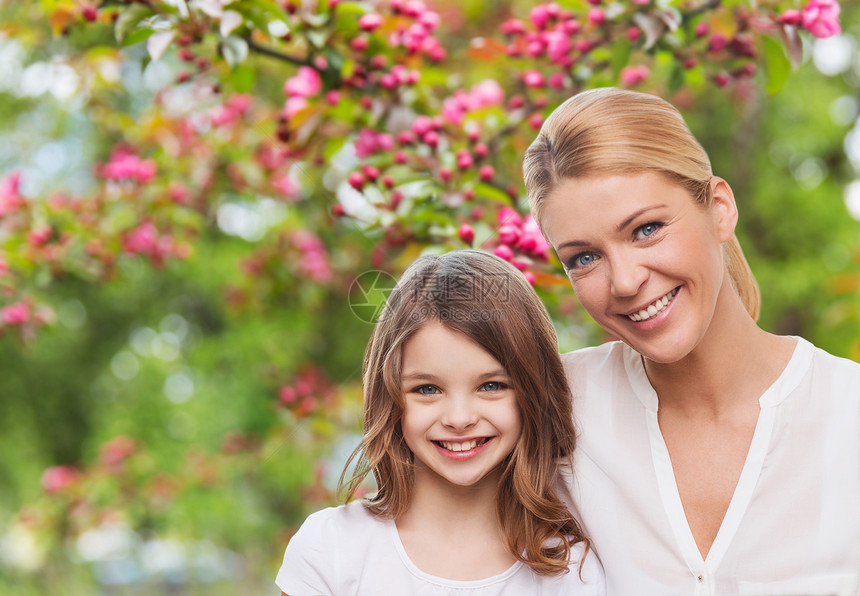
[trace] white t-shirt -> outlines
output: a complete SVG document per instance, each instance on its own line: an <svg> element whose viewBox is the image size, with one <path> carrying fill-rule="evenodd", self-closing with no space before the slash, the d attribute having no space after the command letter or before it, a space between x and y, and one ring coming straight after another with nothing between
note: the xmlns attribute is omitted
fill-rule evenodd
<svg viewBox="0 0 860 596"><path fill-rule="evenodd" d="M575 510L605 569L608 594L647 596L697 595L856 596L860 591L860 364L828 354L799 337L792 358L779 378L759 399L761 409L747 458L725 517L705 561L701 556L685 518L670 459L657 421L658 397L648 381L640 355L619 341L566 354L562 357L574 397L574 410L579 434L574 463L575 481L567 480Z"/></svg>
<svg viewBox="0 0 860 596"><path fill-rule="evenodd" d="M524 596L528 595L605 596L604 578L600 565L592 553L587 556L582 567L582 581L579 576L578 561L584 549L581 542L573 547L571 569L566 575L549 577L537 574L521 562L517 562L503 573L485 579L470 581L456 581L433 576L419 570L408 557L401 542L394 521L375 518L357 501L344 506L324 509L309 516L287 546L283 562L276 579L277 586L289 596L423 596Z"/></svg>

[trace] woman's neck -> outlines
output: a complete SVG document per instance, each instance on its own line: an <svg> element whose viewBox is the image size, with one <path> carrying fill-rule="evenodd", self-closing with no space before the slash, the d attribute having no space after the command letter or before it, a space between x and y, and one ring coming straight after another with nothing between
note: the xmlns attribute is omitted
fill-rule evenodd
<svg viewBox="0 0 860 596"><path fill-rule="evenodd" d="M759 397L779 376L790 359L795 343L792 339L771 334L760 329L746 311L737 295L726 280L709 328L699 345L680 361L669 364L660 364L646 359L644 363L648 377L659 398L660 408L672 409L690 416L706 416L716 419L757 403Z"/></svg>

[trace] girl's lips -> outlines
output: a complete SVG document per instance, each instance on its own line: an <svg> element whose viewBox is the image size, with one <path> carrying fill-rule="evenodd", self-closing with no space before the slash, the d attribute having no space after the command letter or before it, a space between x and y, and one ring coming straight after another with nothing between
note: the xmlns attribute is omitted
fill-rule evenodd
<svg viewBox="0 0 860 596"><path fill-rule="evenodd" d="M453 451L442 446L441 443L444 441L432 441L438 452L446 458L456 461L461 461L470 459L481 453L488 445L492 443L495 437L482 437L481 439L486 439L484 442L477 445L473 448L461 451ZM461 443L465 441L459 441L455 443ZM474 439L479 441L480 439ZM448 443L448 441L443 442Z"/></svg>

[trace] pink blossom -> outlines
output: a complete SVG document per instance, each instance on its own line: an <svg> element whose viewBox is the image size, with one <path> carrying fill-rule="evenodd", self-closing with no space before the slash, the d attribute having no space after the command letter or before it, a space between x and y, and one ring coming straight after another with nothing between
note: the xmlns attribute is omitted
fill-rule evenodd
<svg viewBox="0 0 860 596"><path fill-rule="evenodd" d="M574 47L567 33L559 30L544 33L543 39L546 45L546 51L549 58L554 62L560 62L569 54Z"/></svg>
<svg viewBox="0 0 860 596"><path fill-rule="evenodd" d="M510 245L514 245L518 242L522 232L518 226L511 224L501 225L498 231L500 241L505 244Z"/></svg>
<svg viewBox="0 0 860 596"><path fill-rule="evenodd" d="M286 100L284 108L282 112L283 117L287 120L294 118L299 113L306 109L310 105L306 98L302 97L291 97Z"/></svg>
<svg viewBox="0 0 860 596"><path fill-rule="evenodd" d="M603 25L607 20L605 12L599 8L591 8L588 13L588 21L596 25Z"/></svg>
<svg viewBox="0 0 860 596"><path fill-rule="evenodd" d="M475 106L479 108L494 105L500 105L504 100L506 94L498 82L492 79L485 79L475 84L471 90L470 96Z"/></svg>
<svg viewBox="0 0 860 596"><path fill-rule="evenodd" d="M465 243L471 245L474 239L475 235L473 228L468 224L462 224L458 231L458 235L461 240Z"/></svg>
<svg viewBox="0 0 860 596"><path fill-rule="evenodd" d="M537 257L547 260L549 253L549 245L544 238L535 220L530 213L524 221L522 227L522 234L519 245L523 249ZM525 248L524 241L529 245L528 249Z"/></svg>
<svg viewBox="0 0 860 596"><path fill-rule="evenodd" d="M524 275L528 283L533 286L536 284L536 278L533 272L526 271L525 270Z"/></svg>
<svg viewBox="0 0 860 596"><path fill-rule="evenodd" d="M543 74L535 70L531 70L526 72L523 76L523 80L526 86L536 88L543 87L545 83L544 79Z"/></svg>
<svg viewBox="0 0 860 596"><path fill-rule="evenodd" d="M419 115L414 121L411 128L419 137L423 137L426 134L431 131L432 127L432 121L429 117L424 115Z"/></svg>
<svg viewBox="0 0 860 596"><path fill-rule="evenodd" d="M547 9L546 5L536 5L530 12L529 18L537 29L543 29L546 25L550 18L550 13Z"/></svg>
<svg viewBox="0 0 860 596"><path fill-rule="evenodd" d="M157 173L157 166L153 160L142 160L129 149L121 146L114 149L108 163L101 166L100 172L103 177L110 180L115 180L128 179L133 180L140 184L144 184L150 181Z"/></svg>
<svg viewBox="0 0 860 596"><path fill-rule="evenodd" d="M299 249L302 253L302 257L298 265L299 272L307 275L316 282L325 282L330 280L332 273L325 248L323 244L317 236L310 232L305 230L298 230L292 234L292 241L295 247ZM298 381L296 386L299 391Z"/></svg>
<svg viewBox="0 0 860 596"><path fill-rule="evenodd" d="M382 25L383 21L383 17L378 14L371 13L360 16L358 23L360 28L364 31L369 32L373 31Z"/></svg>
<svg viewBox="0 0 860 596"><path fill-rule="evenodd" d="M5 325L21 325L25 323L30 319L31 311L28 303L21 301L5 307L0 311L0 318Z"/></svg>
<svg viewBox="0 0 860 596"><path fill-rule="evenodd" d="M126 234L123 240L123 249L126 254L141 255L149 257L156 265L160 265L166 255L170 254L173 250L173 239L167 235L159 235L158 231L150 221L145 221L136 228Z"/></svg>
<svg viewBox="0 0 860 596"><path fill-rule="evenodd" d="M500 32L504 35L519 35L525 33L525 25L520 19L509 19L500 24Z"/></svg>
<svg viewBox="0 0 860 596"><path fill-rule="evenodd" d="M79 471L70 466L54 466L46 469L41 476L41 483L44 490L49 494L53 494L73 484L79 476Z"/></svg>
<svg viewBox="0 0 860 596"><path fill-rule="evenodd" d="M0 254L0 277L4 276L8 274L10 270L10 268L5 258Z"/></svg>
<svg viewBox="0 0 860 596"><path fill-rule="evenodd" d="M358 172L351 172L348 177L348 184L356 190L360 192L363 189L365 182L364 176Z"/></svg>
<svg viewBox="0 0 860 596"><path fill-rule="evenodd" d="M511 207L503 207L499 210L498 217L498 222L500 226L508 224L518 227L521 227L523 223L523 218L516 210Z"/></svg>
<svg viewBox="0 0 860 596"><path fill-rule="evenodd" d="M650 2L650 0L631 0L631 3L639 5L648 5Z"/></svg>
<svg viewBox="0 0 860 596"><path fill-rule="evenodd" d="M708 33L709 29L709 25L706 23L700 23L695 26L694 32L697 37L703 37Z"/></svg>
<svg viewBox="0 0 860 596"><path fill-rule="evenodd" d="M249 94L237 94L232 96L225 102L225 106L237 113L244 114L249 110L252 104L253 100L252 96Z"/></svg>
<svg viewBox="0 0 860 596"><path fill-rule="evenodd" d="M495 171L493 167L489 165L485 165L480 168L479 172L479 176L480 180L486 182L491 180L495 175Z"/></svg>
<svg viewBox="0 0 860 596"><path fill-rule="evenodd" d="M19 192L21 173L17 171L11 173L0 182L0 217L17 210L21 208L26 204Z"/></svg>
<svg viewBox="0 0 860 596"><path fill-rule="evenodd" d="M474 160L471 154L466 150L460 150L457 154L457 162L458 166L461 170L465 170L474 165Z"/></svg>
<svg viewBox="0 0 860 596"><path fill-rule="evenodd" d="M620 75L620 79L623 85L627 87L632 87L646 80L650 75L650 71L646 65L631 65L622 69Z"/></svg>
<svg viewBox="0 0 860 596"><path fill-rule="evenodd" d="M136 449L136 444L134 440L126 436L120 435L108 441L101 446L100 453L100 461L107 466L115 469L124 461L133 454Z"/></svg>
<svg viewBox="0 0 860 596"><path fill-rule="evenodd" d="M53 229L47 225L43 225L31 230L28 234L27 238L29 245L37 247L42 246L48 242L53 234Z"/></svg>
<svg viewBox="0 0 860 596"><path fill-rule="evenodd" d="M494 251L495 255L509 262L513 257L513 251L508 245L504 244L500 244Z"/></svg>
<svg viewBox="0 0 860 596"><path fill-rule="evenodd" d="M784 11L780 18L780 22L784 24L791 25L799 25L802 21L802 13L798 10L792 9Z"/></svg>
<svg viewBox="0 0 860 596"><path fill-rule="evenodd" d="M297 74L286 80L283 91L286 96L291 97L301 97L303 98L312 97L320 93L322 89L322 81L318 72L313 68L306 66L301 66Z"/></svg>
<svg viewBox="0 0 860 596"><path fill-rule="evenodd" d="M429 33L437 29L441 23L441 18L439 14L431 11L427 11L419 17L419 21L425 28Z"/></svg>
<svg viewBox="0 0 860 596"><path fill-rule="evenodd" d="M837 0L812 0L803 8L802 17L802 25L813 34L816 38L827 38L841 33L841 27L839 22L840 6Z"/></svg>
<svg viewBox="0 0 860 596"><path fill-rule="evenodd" d="M296 391L293 387L287 386L283 386L279 391L279 398L283 403L288 404L295 402L298 396Z"/></svg>
<svg viewBox="0 0 860 596"><path fill-rule="evenodd" d="M715 33L709 41L708 50L712 52L718 52L724 49L728 45L728 41L724 35L720 33Z"/></svg>
<svg viewBox="0 0 860 596"><path fill-rule="evenodd" d="M284 173L277 176L272 180L272 186L282 194L286 199L295 199L299 198L301 188L298 182L288 173Z"/></svg>

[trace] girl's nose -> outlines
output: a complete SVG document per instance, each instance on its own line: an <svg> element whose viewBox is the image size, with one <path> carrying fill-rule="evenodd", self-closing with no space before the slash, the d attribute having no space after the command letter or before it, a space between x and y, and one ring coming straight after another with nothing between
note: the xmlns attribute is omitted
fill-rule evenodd
<svg viewBox="0 0 860 596"><path fill-rule="evenodd" d="M478 419L478 413L475 404L475 399L470 396L460 395L451 397L446 405L442 418L443 425L455 430L462 430L467 429L474 425Z"/></svg>

